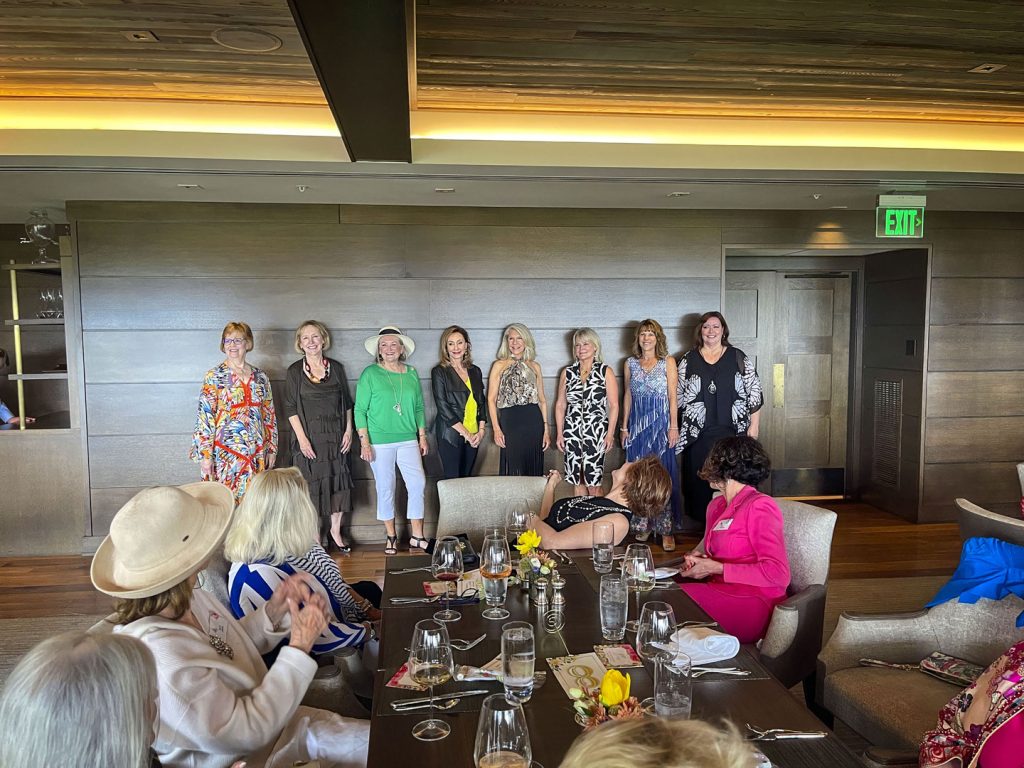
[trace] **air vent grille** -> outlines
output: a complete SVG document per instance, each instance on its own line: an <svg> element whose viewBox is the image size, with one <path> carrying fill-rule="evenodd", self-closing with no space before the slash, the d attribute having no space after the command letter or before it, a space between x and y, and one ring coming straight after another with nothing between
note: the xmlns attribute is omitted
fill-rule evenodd
<svg viewBox="0 0 1024 768"><path fill-rule="evenodd" d="M873 449L871 474L873 483L898 489L899 483L900 451L900 439L902 415L902 381L874 380L874 396Z"/></svg>

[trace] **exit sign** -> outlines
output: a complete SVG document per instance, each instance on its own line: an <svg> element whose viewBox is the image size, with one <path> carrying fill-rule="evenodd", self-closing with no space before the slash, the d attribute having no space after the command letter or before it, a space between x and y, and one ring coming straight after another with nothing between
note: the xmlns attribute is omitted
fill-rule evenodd
<svg viewBox="0 0 1024 768"><path fill-rule="evenodd" d="M924 207L894 207L878 206L876 210L876 238L922 238L924 229Z"/></svg>

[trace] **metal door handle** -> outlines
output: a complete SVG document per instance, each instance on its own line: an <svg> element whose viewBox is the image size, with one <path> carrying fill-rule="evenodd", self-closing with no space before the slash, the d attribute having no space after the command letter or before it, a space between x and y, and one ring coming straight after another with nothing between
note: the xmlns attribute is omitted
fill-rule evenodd
<svg viewBox="0 0 1024 768"><path fill-rule="evenodd" d="M785 364L773 364L773 408L785 408Z"/></svg>

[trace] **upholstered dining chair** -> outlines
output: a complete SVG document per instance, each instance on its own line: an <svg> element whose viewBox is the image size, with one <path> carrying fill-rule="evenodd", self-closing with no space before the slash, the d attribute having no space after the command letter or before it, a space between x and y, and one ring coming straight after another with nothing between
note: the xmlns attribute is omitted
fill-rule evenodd
<svg viewBox="0 0 1024 768"><path fill-rule="evenodd" d="M539 508L546 483L545 477L505 476L479 476L438 481L439 512L436 537L466 533L475 547L479 546L486 528L494 526L503 526L509 505L522 498L526 498L536 512Z"/></svg>
<svg viewBox="0 0 1024 768"><path fill-rule="evenodd" d="M994 538L1024 547L1024 520L992 512L981 507L963 498L958 498L954 500L957 508L957 519L962 540L978 537L985 538Z"/></svg>
<svg viewBox="0 0 1024 768"><path fill-rule="evenodd" d="M816 657L821 648L828 575L833 534L837 516L835 512L801 502L776 498L784 519L784 535L791 576L787 599L775 607L760 652L761 661L787 688L803 681L806 699L810 705L814 700Z"/></svg>

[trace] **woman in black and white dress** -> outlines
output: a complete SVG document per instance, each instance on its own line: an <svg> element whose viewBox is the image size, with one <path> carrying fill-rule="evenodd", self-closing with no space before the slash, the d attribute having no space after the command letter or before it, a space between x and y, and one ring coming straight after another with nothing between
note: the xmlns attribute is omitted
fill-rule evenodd
<svg viewBox="0 0 1024 768"><path fill-rule="evenodd" d="M611 449L618 419L618 386L613 370L602 362L600 338L592 328L583 328L576 331L573 337L575 362L564 369L559 379L555 410L557 445L565 454L565 478L575 485L576 496L598 496L603 493L602 484L605 453Z"/></svg>

